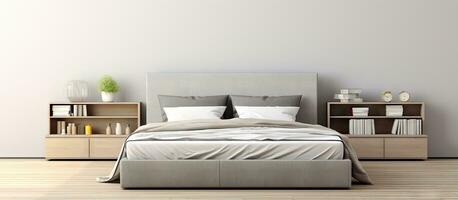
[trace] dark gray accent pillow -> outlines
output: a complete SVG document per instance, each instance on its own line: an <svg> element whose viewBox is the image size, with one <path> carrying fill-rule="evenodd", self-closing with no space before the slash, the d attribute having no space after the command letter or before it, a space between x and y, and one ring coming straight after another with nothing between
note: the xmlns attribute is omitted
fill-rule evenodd
<svg viewBox="0 0 458 200"><path fill-rule="evenodd" d="M236 114L235 106L283 106L300 107L300 103L301 101L302 95L279 96L254 96L234 95L230 95L229 102L227 110L231 110L233 113L233 117L238 117L237 112Z"/></svg>
<svg viewBox="0 0 458 200"><path fill-rule="evenodd" d="M178 96L162 95L158 95L159 102L161 107L161 113L163 120L163 121L167 121L167 117L165 112L163 108L166 107L179 107L188 106L192 107L193 106L227 106L228 99L228 95L206 96ZM233 114L231 112L227 113L229 109L226 109L224 116Z"/></svg>

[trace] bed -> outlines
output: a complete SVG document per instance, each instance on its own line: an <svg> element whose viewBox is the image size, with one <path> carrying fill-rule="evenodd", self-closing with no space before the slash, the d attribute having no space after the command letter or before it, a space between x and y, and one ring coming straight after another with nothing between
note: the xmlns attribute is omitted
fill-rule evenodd
<svg viewBox="0 0 458 200"><path fill-rule="evenodd" d="M100 179L101 182L109 182L119 178L123 189L135 188L351 188L352 176L363 183L371 183L369 178L357 159L345 137L337 133L315 124L317 120L317 73L212 73L208 74L192 73L147 73L147 125L139 128L133 136L129 137L110 176ZM300 107L296 118L298 123L288 123L259 120L243 120L239 119L198 122L170 122L164 127L162 115L157 95L196 96L221 95L223 94L257 95L262 96L302 95ZM240 132L247 133L261 133L269 135L269 139L253 139L247 140L237 138ZM285 134L292 130L296 131L290 139ZM320 131L323 134L313 134ZM297 136L297 132L304 133Z"/></svg>

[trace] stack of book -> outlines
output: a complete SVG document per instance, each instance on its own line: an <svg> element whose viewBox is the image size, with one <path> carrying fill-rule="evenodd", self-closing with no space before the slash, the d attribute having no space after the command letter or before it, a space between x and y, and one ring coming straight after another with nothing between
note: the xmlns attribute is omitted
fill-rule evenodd
<svg viewBox="0 0 458 200"><path fill-rule="evenodd" d="M401 105L386 105L386 116L392 117L396 117L403 116L403 106Z"/></svg>
<svg viewBox="0 0 458 200"><path fill-rule="evenodd" d="M395 119L394 124L393 122L392 132L390 133L397 135L422 135L422 120L420 119Z"/></svg>
<svg viewBox="0 0 458 200"><path fill-rule="evenodd" d="M52 108L52 116L56 116L63 117L70 116L71 106L69 105L53 105Z"/></svg>
<svg viewBox="0 0 458 200"><path fill-rule="evenodd" d="M368 116L369 110L369 108L367 107L354 107L353 109L352 107L352 112L353 116Z"/></svg>
<svg viewBox="0 0 458 200"><path fill-rule="evenodd" d="M73 116L88 116L87 111L87 105L73 105Z"/></svg>
<svg viewBox="0 0 458 200"><path fill-rule="evenodd" d="M348 103L351 102L357 102L355 103L363 102L363 99L359 97L362 91L361 89L341 89L339 94L335 94L334 98L340 100L340 102Z"/></svg>
<svg viewBox="0 0 458 200"><path fill-rule="evenodd" d="M353 119L349 120L349 134L352 135L374 135L375 133L375 123L374 119Z"/></svg>

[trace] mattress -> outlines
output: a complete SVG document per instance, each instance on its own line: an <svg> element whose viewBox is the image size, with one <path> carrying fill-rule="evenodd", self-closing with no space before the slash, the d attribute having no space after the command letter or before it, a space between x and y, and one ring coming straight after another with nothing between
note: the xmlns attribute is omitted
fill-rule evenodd
<svg viewBox="0 0 458 200"><path fill-rule="evenodd" d="M126 155L129 160L183 160L187 159L216 160L248 160L246 159L277 160L338 160L343 158L344 152L344 147L342 142L339 137L335 136L331 138L327 136L321 140L317 137L310 141L178 141L129 141L126 145Z"/></svg>

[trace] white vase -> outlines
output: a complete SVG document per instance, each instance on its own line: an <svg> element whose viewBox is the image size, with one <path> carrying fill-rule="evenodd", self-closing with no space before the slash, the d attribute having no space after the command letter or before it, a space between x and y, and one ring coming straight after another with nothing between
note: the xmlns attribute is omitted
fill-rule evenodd
<svg viewBox="0 0 458 200"><path fill-rule="evenodd" d="M116 127L115 132L116 135L122 135L122 128L121 123L116 123Z"/></svg>
<svg viewBox="0 0 458 200"><path fill-rule="evenodd" d="M125 129L125 134L127 135L131 134L131 131L130 124L127 124L126 128Z"/></svg>
<svg viewBox="0 0 458 200"><path fill-rule="evenodd" d="M104 102L113 102L114 100L114 93L108 92L103 92L102 90L101 95L103 103Z"/></svg>
<svg viewBox="0 0 458 200"><path fill-rule="evenodd" d="M78 80L72 80L74 81L69 81L67 85L67 95L68 99L72 102L80 102L85 100L88 96L88 86L87 82Z"/></svg>

